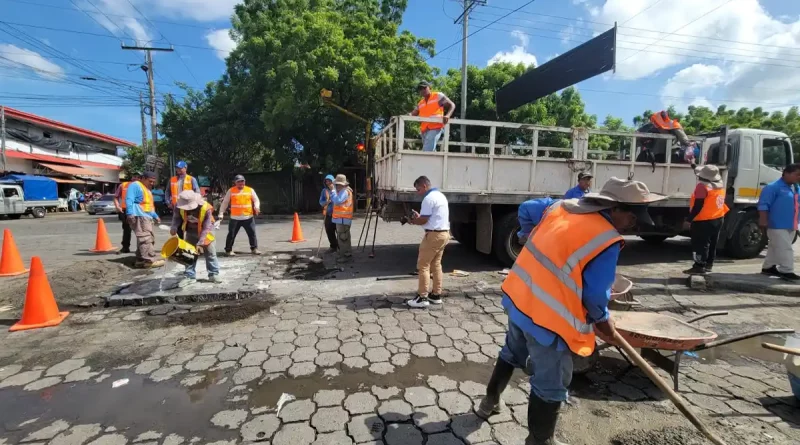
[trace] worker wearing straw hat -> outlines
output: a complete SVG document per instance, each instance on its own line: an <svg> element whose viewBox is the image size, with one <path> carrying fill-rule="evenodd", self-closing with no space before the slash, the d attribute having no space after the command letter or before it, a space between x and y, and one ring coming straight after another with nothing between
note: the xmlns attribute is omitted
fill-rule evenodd
<svg viewBox="0 0 800 445"><path fill-rule="evenodd" d="M338 262L352 262L352 256L351 236L350 231L352 223L354 208L353 192L345 175L339 173L334 180L335 191L332 195L331 200L333 204L332 221L336 226L337 239L338 243Z"/></svg>
<svg viewBox="0 0 800 445"><path fill-rule="evenodd" d="M712 270L716 252L716 248L724 217L729 209L725 203L726 191L718 167L713 165L704 165L696 170L698 183L690 198L690 214L687 220L691 225L690 230L694 264L691 268L683 272L689 274L706 274Z"/></svg>
<svg viewBox="0 0 800 445"><path fill-rule="evenodd" d="M213 207L205 201L200 194L190 190L186 190L179 193L176 204L177 210L173 212L173 218L170 232L172 236L176 236L180 228L183 232L185 241L195 246L198 253L204 255L209 281L219 284L219 265L214 242L215 238L212 232L214 224ZM197 257L194 263L186 267L184 279L179 283L180 288L193 283L196 279L196 269Z"/></svg>
<svg viewBox="0 0 800 445"><path fill-rule="evenodd" d="M502 301L509 318L505 344L500 353L484 398L476 411L479 416L487 418L501 411L500 397L516 368L524 369L529 356L532 370L528 416L529 434L526 444L564 445L554 437L561 404L567 400L567 390L572 378L572 354L589 357L595 349L594 328L611 336L612 331L608 308L609 294L615 279L617 261L623 242L620 232L631 229L638 224L652 224L646 205L667 197L651 193L644 183L611 178L599 193L588 193L581 199L564 200L553 204L531 234L502 286L504 295Z"/></svg>

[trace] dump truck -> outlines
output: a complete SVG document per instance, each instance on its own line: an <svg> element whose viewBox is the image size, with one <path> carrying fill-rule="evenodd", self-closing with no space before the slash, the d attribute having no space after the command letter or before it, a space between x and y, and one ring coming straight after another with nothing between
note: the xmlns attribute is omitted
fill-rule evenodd
<svg viewBox="0 0 800 445"><path fill-rule="evenodd" d="M502 263L511 266L521 250L516 234L519 229L517 214L519 204L529 199L548 196L558 198L577 183L577 174L583 171L592 173L596 190L612 177L636 179L645 183L651 191L669 196L667 200L653 204L650 211L656 227L637 227L624 235L637 235L647 242L658 244L672 237L685 235L684 222L689 213L689 199L696 185L694 167L675 154L681 149L674 136L666 134L616 132L599 129L557 127L507 122L450 119L436 152L422 152L418 127L420 122L442 122L434 118L397 116L390 119L373 140L375 185L377 204L385 221L399 220L419 207L421 200L413 186L414 180L423 174L448 197L452 235L458 242L494 256ZM723 127L717 131L688 137L703 149L698 164L712 163L720 168L727 191L727 204L731 210L725 218L719 244L733 258L753 258L762 251L767 241L758 224L757 202L760 191L765 185L781 177L783 168L793 162L792 146L786 134L767 130ZM643 149L652 150L660 162L636 162ZM451 127L465 132L471 138L452 137Z"/></svg>

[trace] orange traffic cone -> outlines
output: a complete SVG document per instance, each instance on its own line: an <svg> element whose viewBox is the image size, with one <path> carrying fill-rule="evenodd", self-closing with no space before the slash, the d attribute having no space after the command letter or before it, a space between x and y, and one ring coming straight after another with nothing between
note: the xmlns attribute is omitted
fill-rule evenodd
<svg viewBox="0 0 800 445"><path fill-rule="evenodd" d="M304 238L298 214L295 211L292 235L290 242L293 243L305 242L306 240Z"/></svg>
<svg viewBox="0 0 800 445"><path fill-rule="evenodd" d="M34 256L31 261L31 267L24 306L21 320L10 328L9 331L16 331L56 326L62 322L69 312L59 312L58 307L53 294L41 261L39 257Z"/></svg>
<svg viewBox="0 0 800 445"><path fill-rule="evenodd" d="M24 266L20 255L15 244L11 231L8 229L4 229L3 234L3 239L2 252L0 252L0 277L7 277L20 275L28 271Z"/></svg>
<svg viewBox="0 0 800 445"><path fill-rule="evenodd" d="M103 219L98 219L98 224L96 236L96 241L95 248L90 250L91 252L98 253L104 253L111 252L119 250L112 245L104 223Z"/></svg>

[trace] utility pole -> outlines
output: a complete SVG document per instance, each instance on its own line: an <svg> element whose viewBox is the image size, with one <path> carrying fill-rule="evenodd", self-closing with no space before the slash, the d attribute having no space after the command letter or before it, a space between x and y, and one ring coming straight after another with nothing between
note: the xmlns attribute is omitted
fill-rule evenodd
<svg viewBox="0 0 800 445"><path fill-rule="evenodd" d="M152 55L152 51L171 52L175 49L171 46L168 48L138 46L128 46L123 43L121 46L123 50L136 50L145 52L145 64L141 68L146 73L148 82L150 98L150 106L152 142L151 151L153 155L157 155L158 134L157 113L157 109L155 103L156 92L155 91L154 76Z"/></svg>
<svg viewBox="0 0 800 445"><path fill-rule="evenodd" d="M2 161L2 170L3 172L7 171L6 156L6 142L5 119L5 107L0 105L0 161Z"/></svg>
<svg viewBox="0 0 800 445"><path fill-rule="evenodd" d="M485 5L486 0L463 0L463 12L459 17L455 19L454 23L461 21L462 27L462 63L461 72L462 76L461 83L461 102L460 119L466 119L467 104L468 102L467 94L468 48L469 25L468 20L470 11L478 4ZM462 124L460 130L461 145L459 151L466 150L466 125Z"/></svg>
<svg viewBox="0 0 800 445"><path fill-rule="evenodd" d="M142 148L146 153L147 147L147 132L145 116L143 99L143 95L140 91L139 97L141 126L142 136Z"/></svg>

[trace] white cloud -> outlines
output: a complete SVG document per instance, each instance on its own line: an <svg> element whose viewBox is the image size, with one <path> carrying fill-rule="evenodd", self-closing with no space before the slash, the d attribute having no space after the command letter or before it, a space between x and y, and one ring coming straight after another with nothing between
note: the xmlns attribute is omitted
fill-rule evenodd
<svg viewBox="0 0 800 445"><path fill-rule="evenodd" d="M199 21L211 21L228 19L233 13L234 6L242 2L242 0L136 0L137 3L146 4L160 13L166 15L182 17Z"/></svg>
<svg viewBox="0 0 800 445"><path fill-rule="evenodd" d="M682 69L670 78L661 90L662 100L664 106L674 105L680 109L684 109L689 105L699 105L711 107L711 102L704 97L713 93L715 89L723 84L725 80L725 74L721 68L715 65L695 64L692 66ZM691 100L682 98L691 96L694 95L702 95Z"/></svg>
<svg viewBox="0 0 800 445"><path fill-rule="evenodd" d="M223 29L209 32L204 36L209 45L215 49L218 57L224 61L236 46L236 42L230 37L230 29Z"/></svg>
<svg viewBox="0 0 800 445"><path fill-rule="evenodd" d="M142 17L127 0L97 0L93 2L82 0L76 4L79 8L89 15L101 26L118 37L135 41L126 43L144 45L150 43L152 40L151 34L138 18ZM142 3L140 0L132 4Z"/></svg>
<svg viewBox="0 0 800 445"><path fill-rule="evenodd" d="M47 78L61 78L64 74L64 70L58 65L50 61L38 53L30 50L18 47L12 44L0 44L0 55L4 59L0 59L0 66L11 68L29 70L34 70L39 76Z"/></svg>
<svg viewBox="0 0 800 445"><path fill-rule="evenodd" d="M498 51L493 57L488 60L487 65L492 65L500 62L504 62L516 64L522 63L526 66L537 66L537 60L535 55L527 51L527 47L529 43L529 37L520 31L514 30L511 34L519 41L519 45L513 45L511 51Z"/></svg>

